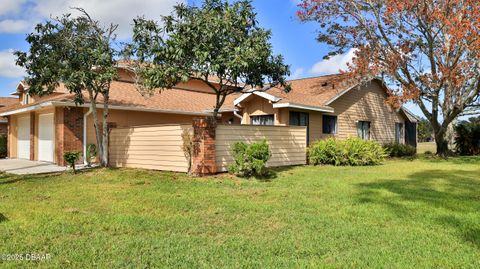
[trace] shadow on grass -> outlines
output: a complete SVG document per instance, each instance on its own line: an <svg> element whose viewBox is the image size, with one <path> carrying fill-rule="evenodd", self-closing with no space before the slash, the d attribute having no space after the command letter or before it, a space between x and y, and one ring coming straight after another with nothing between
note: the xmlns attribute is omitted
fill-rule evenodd
<svg viewBox="0 0 480 269"><path fill-rule="evenodd" d="M268 173L266 176L262 177L254 177L256 180L266 182L270 182L274 180L275 179L277 179L279 174L291 171L292 170L299 166L283 166L281 167L274 167L270 168Z"/></svg>
<svg viewBox="0 0 480 269"><path fill-rule="evenodd" d="M8 221L8 218L6 216L1 213L0 214L0 223Z"/></svg>
<svg viewBox="0 0 480 269"><path fill-rule="evenodd" d="M360 189L359 200L362 203L373 203L383 205L388 208L401 219L416 219L420 216L430 219L441 226L447 226L455 229L463 240L473 244L480 249L480 225L478 219L473 220L461 216L474 215L480 213L480 168L474 171L456 170L428 170L410 174L406 180L388 180L359 184ZM462 158L461 162L470 160ZM436 210L440 210L438 214L435 214ZM477 157L475 161L479 161Z"/></svg>

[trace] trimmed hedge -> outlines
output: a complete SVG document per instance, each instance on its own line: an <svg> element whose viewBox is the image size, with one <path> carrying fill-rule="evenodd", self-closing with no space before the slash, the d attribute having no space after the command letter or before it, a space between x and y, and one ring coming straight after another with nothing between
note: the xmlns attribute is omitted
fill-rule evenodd
<svg viewBox="0 0 480 269"><path fill-rule="evenodd" d="M268 144L266 140L260 142L248 144L244 142L237 142L232 145L232 151L235 163L228 167L229 172L241 177L259 176L263 177L268 175L269 171L266 166L267 161L271 158L272 155Z"/></svg>
<svg viewBox="0 0 480 269"><path fill-rule="evenodd" d="M320 140L311 145L308 153L310 164L316 165L323 164L327 164L339 166L357 166L376 165L381 163L387 155L384 148L376 142L363 140L359 138L349 138L345 140L337 140L333 138L330 138L325 140Z"/></svg>
<svg viewBox="0 0 480 269"><path fill-rule="evenodd" d="M5 135L0 135L0 158L5 158L7 155L7 136Z"/></svg>
<svg viewBox="0 0 480 269"><path fill-rule="evenodd" d="M456 126L456 133L457 135L455 139L455 149L459 155L480 155L480 123L471 122L469 123L462 123Z"/></svg>
<svg viewBox="0 0 480 269"><path fill-rule="evenodd" d="M416 154L416 148L410 145L405 144L393 143L388 143L390 144L386 144L383 146L387 154L391 157L407 157L415 156Z"/></svg>

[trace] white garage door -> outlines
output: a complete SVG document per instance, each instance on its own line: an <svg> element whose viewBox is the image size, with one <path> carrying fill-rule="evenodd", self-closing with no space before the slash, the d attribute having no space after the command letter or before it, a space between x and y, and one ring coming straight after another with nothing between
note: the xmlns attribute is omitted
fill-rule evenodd
<svg viewBox="0 0 480 269"><path fill-rule="evenodd" d="M38 137L38 160L42 161L53 162L54 152L54 125L53 118L54 120L53 114L45 114L39 115L39 124L38 128L39 132Z"/></svg>
<svg viewBox="0 0 480 269"><path fill-rule="evenodd" d="M18 119L18 131L17 137L18 135L17 144L18 158L21 159L30 159L30 117L22 117Z"/></svg>

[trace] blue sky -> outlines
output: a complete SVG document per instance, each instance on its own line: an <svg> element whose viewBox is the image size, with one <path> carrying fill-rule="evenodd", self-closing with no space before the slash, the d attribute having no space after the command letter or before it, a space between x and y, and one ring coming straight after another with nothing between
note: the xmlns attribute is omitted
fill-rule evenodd
<svg viewBox="0 0 480 269"><path fill-rule="evenodd" d="M0 9L0 96L6 96L13 91L23 75L23 71L14 65L14 58L11 54L11 50L27 50L28 46L24 40L27 33L31 32L33 25L52 15L59 15L66 12L70 12L69 7L83 7L95 17L105 23L115 22L119 24L119 38L124 39L129 37L131 19L138 15L144 15L148 18L157 18L170 12L171 8L178 0L104 0L100 1L94 0L1 0ZM327 61L322 59L328 52L328 46L319 43L315 40L317 25L313 23L301 23L295 16L297 0L254 0L254 5L258 14L260 25L272 31L272 42L275 52L284 56L287 64L291 65L292 78L299 78L334 73L338 72L338 68L345 68L345 64L351 57L352 53L348 52L344 55L339 55ZM420 110L411 104L407 104L408 108L420 115Z"/></svg>

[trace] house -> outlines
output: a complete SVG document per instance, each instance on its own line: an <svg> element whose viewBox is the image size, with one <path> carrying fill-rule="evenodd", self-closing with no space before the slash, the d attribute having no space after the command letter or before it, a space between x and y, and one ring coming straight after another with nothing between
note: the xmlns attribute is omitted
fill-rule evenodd
<svg viewBox="0 0 480 269"><path fill-rule="evenodd" d="M416 126L417 118L410 112L403 108L395 110L385 102L388 90L381 79L373 79L364 85L355 84L344 74L325 76L293 80L289 81L293 90L288 93L277 87L267 87L262 90L256 90L243 94L233 101L237 109L243 112L241 123L246 124L277 125L292 125L307 126L308 131L307 144L317 140L332 137L343 139L354 136L375 140L383 144L388 143L406 143L416 146Z"/></svg>
<svg viewBox="0 0 480 269"><path fill-rule="evenodd" d="M17 103L18 101L18 99L17 98L7 97L0 97L0 109L4 109ZM8 121L6 117L0 117L0 135L7 135L8 129Z"/></svg>
<svg viewBox="0 0 480 269"><path fill-rule="evenodd" d="M252 90L245 93L228 96L220 112L218 122L225 124L298 125L308 126L308 142L332 136L343 138L358 135L365 139L373 139L382 143L395 142L403 143L409 139L405 135L406 124L413 123L404 110L394 111L385 104L386 89L380 80L373 80L367 85L357 87L353 85L349 86L344 76L337 75L312 78L291 81L293 91L287 94L275 87ZM17 104L0 110L0 116L7 117L9 126L8 157L53 162L64 166L63 153L67 151L85 151L87 145L96 143L96 138L92 115L89 110L89 104L75 105L73 96L61 84L50 96L27 96L28 85L20 82L13 95L17 95ZM132 75L126 67L119 65L119 79L111 84L110 95L109 126L114 127L125 127L141 125L191 123L194 117L211 116L215 103L215 94L201 81L193 78L187 82L152 96L143 96L138 92ZM98 109L99 116L103 110ZM215 78L210 82L215 84Z"/></svg>

